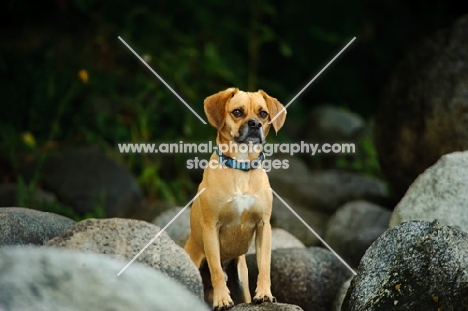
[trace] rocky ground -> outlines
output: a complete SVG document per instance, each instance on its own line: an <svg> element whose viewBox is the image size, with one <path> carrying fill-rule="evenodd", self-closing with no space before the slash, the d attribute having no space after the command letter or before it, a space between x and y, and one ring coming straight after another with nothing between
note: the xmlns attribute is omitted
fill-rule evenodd
<svg viewBox="0 0 468 311"><path fill-rule="evenodd" d="M444 156L415 181L393 212L372 202L377 196L387 195L377 180L369 179L362 183L367 177L334 171L323 172L320 176L338 181L322 183L323 195L317 207L305 203L318 201L316 192L299 190L292 195L281 191L289 205L357 272L356 276L331 252L279 201L275 201L272 222L274 226L271 269L272 290L279 303L262 305L240 304L232 310L429 310L441 309L462 310L468 305L468 241L466 207L468 188L468 152L458 152ZM65 217L28 208L0 207L0 288L0 307L7 310L48 310L52 309L85 310L105 308L109 310L210 310L203 300L203 287L200 274L182 248L190 231L188 209L164 232L118 277L117 274L182 208L165 206L164 211L151 222L122 218L87 219L77 223ZM247 258L252 293L255 288L257 269L254 249L250 248ZM278 190L288 177L279 174L271 178L272 187ZM305 173L300 180L316 181L317 175ZM354 191L350 191L345 182L353 183Z"/></svg>

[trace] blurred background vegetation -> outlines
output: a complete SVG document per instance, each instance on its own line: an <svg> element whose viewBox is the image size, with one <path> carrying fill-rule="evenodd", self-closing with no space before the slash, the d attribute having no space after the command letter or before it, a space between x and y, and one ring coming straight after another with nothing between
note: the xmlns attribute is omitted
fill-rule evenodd
<svg viewBox="0 0 468 311"><path fill-rule="evenodd" d="M119 35L128 43L204 118L202 100L207 96L231 86L252 91L263 89L286 104L353 36L358 38L289 109L286 127L303 122L311 109L320 103L329 102L359 114L367 120L371 119L378 106L380 94L392 70L413 43L441 28L447 27L459 16L468 11L468 4L457 1L354 1L280 1L264 0L224 2L211 0L105 1L86 0L24 1L5 0L1 4L3 15L0 63L1 82L0 93L0 174L1 182L21 182L16 171L27 158L40 156L69 144L98 146L131 170L149 200L165 200L182 204L197 186L182 165L185 159L176 157L172 165L167 166L163 158L150 155L122 155L117 153L117 142L200 141L214 137L214 130L204 125L117 39ZM370 166L354 165L355 169L368 170L372 174L379 174L372 142L369 138L362 143L368 153ZM287 132L278 136L278 140L287 140Z"/></svg>

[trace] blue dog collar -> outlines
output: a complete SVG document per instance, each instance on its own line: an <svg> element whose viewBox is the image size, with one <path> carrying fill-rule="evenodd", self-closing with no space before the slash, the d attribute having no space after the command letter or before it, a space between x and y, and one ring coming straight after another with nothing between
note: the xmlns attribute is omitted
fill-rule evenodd
<svg viewBox="0 0 468 311"><path fill-rule="evenodd" d="M239 161L227 156L222 154L218 147L215 147L216 151L216 153L219 157L219 163L220 163L224 166L226 166L234 169L238 169L244 171L248 171L252 169L262 168L261 167L262 162L265 158L263 152L261 152L258 158L254 160L250 161L244 160Z"/></svg>

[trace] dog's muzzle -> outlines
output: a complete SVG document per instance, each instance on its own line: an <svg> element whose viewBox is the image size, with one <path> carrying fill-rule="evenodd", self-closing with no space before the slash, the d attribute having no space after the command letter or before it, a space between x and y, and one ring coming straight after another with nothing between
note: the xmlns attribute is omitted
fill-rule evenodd
<svg viewBox="0 0 468 311"><path fill-rule="evenodd" d="M259 120L255 119L250 119L239 128L239 136L235 138L235 141L239 143L245 143L262 144L264 141L264 137L262 124Z"/></svg>

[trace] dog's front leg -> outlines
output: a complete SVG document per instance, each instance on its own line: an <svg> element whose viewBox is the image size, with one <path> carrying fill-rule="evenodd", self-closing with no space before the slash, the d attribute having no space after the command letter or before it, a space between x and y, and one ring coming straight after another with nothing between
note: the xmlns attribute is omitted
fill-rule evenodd
<svg viewBox="0 0 468 311"><path fill-rule="evenodd" d="M270 302L276 302L276 298L272 295L271 290L270 270L271 256L271 226L269 221L262 221L257 225L256 234L256 255L258 268L259 272L257 282L257 286L253 300L255 303Z"/></svg>
<svg viewBox="0 0 468 311"><path fill-rule="evenodd" d="M203 232L203 239L206 258L211 275L211 281L213 288L213 310L226 310L234 305L233 301L230 296L229 290L227 286L225 276L221 264L220 252L219 231L216 224L210 225L205 225Z"/></svg>

